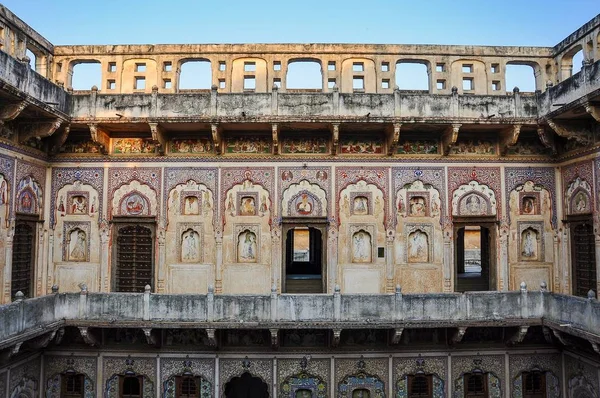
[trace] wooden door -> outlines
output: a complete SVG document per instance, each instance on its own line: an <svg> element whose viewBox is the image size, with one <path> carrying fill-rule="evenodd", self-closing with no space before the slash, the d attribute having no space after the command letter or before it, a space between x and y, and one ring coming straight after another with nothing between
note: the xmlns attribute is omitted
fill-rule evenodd
<svg viewBox="0 0 600 398"><path fill-rule="evenodd" d="M148 285L153 286L153 267L154 253L153 230L150 226L138 225L129 225L119 226L117 232L115 279L115 291L120 292L144 292L145 286Z"/></svg>
<svg viewBox="0 0 600 398"><path fill-rule="evenodd" d="M571 223L571 230L572 265L573 275L573 295L586 297L589 290L596 290L597 277L596 272L595 241L592 223L588 220Z"/></svg>
<svg viewBox="0 0 600 398"><path fill-rule="evenodd" d="M15 227L15 232L13 240L12 272L11 275L11 297L14 298L16 293L20 291L27 297L33 297L33 282L35 258L35 234L36 226L35 222L29 221L17 220Z"/></svg>

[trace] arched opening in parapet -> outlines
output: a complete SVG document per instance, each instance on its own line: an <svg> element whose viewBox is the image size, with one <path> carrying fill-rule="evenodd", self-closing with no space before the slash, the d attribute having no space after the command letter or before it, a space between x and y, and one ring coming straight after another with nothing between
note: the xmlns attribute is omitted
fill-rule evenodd
<svg viewBox="0 0 600 398"><path fill-rule="evenodd" d="M292 60L288 65L286 80L286 89L322 89L322 68L319 61L307 59L303 59L299 60Z"/></svg>
<svg viewBox="0 0 600 398"><path fill-rule="evenodd" d="M578 52L573 55L572 62L573 63L572 72L573 75L581 71L583 62L584 60L584 53L582 48Z"/></svg>
<svg viewBox="0 0 600 398"><path fill-rule="evenodd" d="M189 60L182 63L180 67L179 78L179 89L210 89L212 84L212 73L210 60Z"/></svg>
<svg viewBox="0 0 600 398"><path fill-rule="evenodd" d="M396 66L396 73L395 78L397 87L402 90L423 90L428 91L430 86L429 81L429 77L428 64L423 61L418 61L406 60L404 61L399 61Z"/></svg>
<svg viewBox="0 0 600 398"><path fill-rule="evenodd" d="M581 70L583 59L584 59L583 48L581 45L576 45L566 52L565 53L562 58L560 67L561 69L561 80L565 80Z"/></svg>
<svg viewBox="0 0 600 398"><path fill-rule="evenodd" d="M71 82L70 86L75 90L89 90L94 86L98 87L99 90L102 90L102 76L101 63L94 60L84 61L72 65L71 74Z"/></svg>
<svg viewBox="0 0 600 398"><path fill-rule="evenodd" d="M33 69L35 72L36 68L36 55L29 49L26 50L26 56L30 59L29 64L32 70Z"/></svg>
<svg viewBox="0 0 600 398"><path fill-rule="evenodd" d="M511 91L517 86L521 92L535 92L536 88L536 80L534 67L530 65L511 63L509 62L506 66L505 80L506 84L504 88L500 86L501 82L492 81L491 91Z"/></svg>

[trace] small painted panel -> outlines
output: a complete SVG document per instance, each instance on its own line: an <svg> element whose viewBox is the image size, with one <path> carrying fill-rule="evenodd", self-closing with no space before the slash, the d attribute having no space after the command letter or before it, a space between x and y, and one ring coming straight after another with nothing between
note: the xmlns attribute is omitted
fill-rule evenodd
<svg viewBox="0 0 600 398"><path fill-rule="evenodd" d="M519 192L520 206L520 215L540 215L540 196L539 192Z"/></svg>
<svg viewBox="0 0 600 398"><path fill-rule="evenodd" d="M201 138L199 139L176 139L169 142L169 152L177 154L201 154L212 153L213 149L213 145L211 140L207 138Z"/></svg>
<svg viewBox="0 0 600 398"><path fill-rule="evenodd" d="M396 153L399 154L438 154L438 142L434 140L406 140L399 143Z"/></svg>
<svg viewBox="0 0 600 398"><path fill-rule="evenodd" d="M148 214L149 204L146 198L138 192L134 192L124 198L121 202L120 215L141 215Z"/></svg>
<svg viewBox="0 0 600 398"><path fill-rule="evenodd" d="M253 263L257 262L257 249L256 234L249 230L244 230L238 237L238 262L243 263Z"/></svg>
<svg viewBox="0 0 600 398"><path fill-rule="evenodd" d="M257 216L257 211L258 193L254 192L238 192L237 195L238 201L237 199L238 205L238 216Z"/></svg>
<svg viewBox="0 0 600 398"><path fill-rule="evenodd" d="M72 191L67 193L67 214L80 215L88 215L89 192L82 192ZM59 208L61 204L59 200Z"/></svg>
<svg viewBox="0 0 600 398"><path fill-rule="evenodd" d="M302 216L311 215L315 207L315 203L313 197L306 192L305 192L295 199L295 207L297 214Z"/></svg>
<svg viewBox="0 0 600 398"><path fill-rule="evenodd" d="M371 235L367 232L361 230L353 234L352 239L352 258L353 262L358 263L370 263L372 260L372 244Z"/></svg>
<svg viewBox="0 0 600 398"><path fill-rule="evenodd" d="M230 137L226 139L225 150L226 153L235 154L271 154L271 141L265 137Z"/></svg>
<svg viewBox="0 0 600 398"><path fill-rule="evenodd" d="M357 138L349 137L341 140L340 149L341 154L382 154L384 151L383 142L380 140L364 138Z"/></svg>
<svg viewBox="0 0 600 398"><path fill-rule="evenodd" d="M112 153L117 154L148 154L156 152L156 143L148 139L136 138L127 138L123 139L112 139Z"/></svg>
<svg viewBox="0 0 600 398"><path fill-rule="evenodd" d="M41 207L42 190L37 182L30 176L25 176L19 183L17 189L18 194L17 197L17 212L29 214L39 214Z"/></svg>
<svg viewBox="0 0 600 398"><path fill-rule="evenodd" d="M81 154L101 154L101 145L92 141L80 141L78 142L67 142L59 148L60 153Z"/></svg>
<svg viewBox="0 0 600 398"><path fill-rule="evenodd" d="M496 145L494 142L485 140L464 140L457 142L458 143L450 148L450 154L461 155L494 155L497 153L496 149Z"/></svg>
<svg viewBox="0 0 600 398"><path fill-rule="evenodd" d="M516 156L525 156L542 155L546 155L551 153L551 149L544 146L538 141L519 141L516 145L508 147L507 151L507 155Z"/></svg>
<svg viewBox="0 0 600 398"><path fill-rule="evenodd" d="M282 153L287 154L324 154L328 153L328 141L324 138L309 138L307 139L284 139L282 145Z"/></svg>

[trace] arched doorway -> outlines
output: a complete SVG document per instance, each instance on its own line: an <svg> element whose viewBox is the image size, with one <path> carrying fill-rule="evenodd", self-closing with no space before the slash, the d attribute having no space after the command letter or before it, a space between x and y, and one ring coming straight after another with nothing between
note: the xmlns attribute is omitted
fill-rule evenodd
<svg viewBox="0 0 600 398"><path fill-rule="evenodd" d="M269 398L268 386L264 381L257 377L253 376L249 373L245 372L241 376L235 377L225 384L224 394L226 398Z"/></svg>

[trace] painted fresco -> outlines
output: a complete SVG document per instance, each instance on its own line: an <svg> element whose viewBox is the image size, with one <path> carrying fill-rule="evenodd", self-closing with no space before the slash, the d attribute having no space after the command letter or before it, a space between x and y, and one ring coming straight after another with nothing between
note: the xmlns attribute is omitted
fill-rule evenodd
<svg viewBox="0 0 600 398"><path fill-rule="evenodd" d="M60 147L60 153L85 154L101 154L100 145L92 141L81 141L79 142L68 142Z"/></svg>
<svg viewBox="0 0 600 398"><path fill-rule="evenodd" d="M415 140L417 141L409 140L399 143L396 153L399 154L438 154L438 142L434 140Z"/></svg>
<svg viewBox="0 0 600 398"><path fill-rule="evenodd" d="M516 145L508 147L507 151L507 155L519 156L542 155L546 155L550 153L550 149L545 147L538 141L519 141Z"/></svg>
<svg viewBox="0 0 600 398"><path fill-rule="evenodd" d="M382 141L364 138L354 138L350 137L342 140L340 147L340 152L343 154L382 154L384 150Z"/></svg>
<svg viewBox="0 0 600 398"><path fill-rule="evenodd" d="M226 153L239 154L271 154L271 144L270 140L265 137L231 137L226 139L225 151Z"/></svg>
<svg viewBox="0 0 600 398"><path fill-rule="evenodd" d="M456 145L452 146L450 150L450 154L461 155L496 155L497 151L495 142L484 140L459 140Z"/></svg>
<svg viewBox="0 0 600 398"><path fill-rule="evenodd" d="M287 154L323 154L328 153L327 140L323 138L312 138L310 139L284 139L282 146L282 153Z"/></svg>
<svg viewBox="0 0 600 398"><path fill-rule="evenodd" d="M170 153L174 153L197 154L204 154L209 153L213 151L213 145L211 140L207 138L202 138L200 139L178 139L169 141L168 147Z"/></svg>
<svg viewBox="0 0 600 398"><path fill-rule="evenodd" d="M115 154L148 154L156 152L156 144L149 139L133 138L128 138L124 139L112 139L112 152Z"/></svg>

